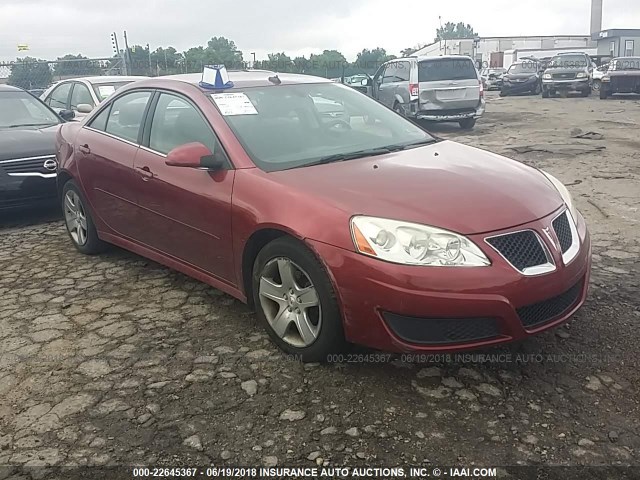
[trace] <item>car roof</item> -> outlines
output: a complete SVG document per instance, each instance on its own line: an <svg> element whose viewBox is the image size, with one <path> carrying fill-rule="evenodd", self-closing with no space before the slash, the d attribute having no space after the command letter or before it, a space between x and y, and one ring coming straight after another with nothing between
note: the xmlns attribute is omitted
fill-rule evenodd
<svg viewBox="0 0 640 480"><path fill-rule="evenodd" d="M143 76L92 76L88 77L83 77L68 79L66 80L80 81L84 81L88 82L92 84L113 83L120 82L132 82L146 79L151 77Z"/></svg>
<svg viewBox="0 0 640 480"><path fill-rule="evenodd" d="M472 61L471 57L470 57L466 55L445 55L436 57L426 56L419 56L413 57L419 61L434 60L432 61L441 60L459 60L461 59L468 60Z"/></svg>
<svg viewBox="0 0 640 480"><path fill-rule="evenodd" d="M23 89L13 86L10 85L0 84L0 92L13 91L24 91Z"/></svg>
<svg viewBox="0 0 640 480"><path fill-rule="evenodd" d="M278 84L268 79L276 76L280 79L280 84L287 84L291 85L296 84L333 83L330 79L308 75L300 74L281 73L265 70L246 70L240 71L228 70L229 79L234 85L232 88L224 89L226 91L233 91L234 89L241 88L267 86L274 86ZM143 81L138 85L152 87L162 83L170 81L186 83L197 86L203 90L208 92L213 90L205 88L201 88L199 84L202 78L202 73L194 73L190 74L184 74L156 77Z"/></svg>
<svg viewBox="0 0 640 480"><path fill-rule="evenodd" d="M623 60L630 61L628 60L635 61L640 61L640 56L634 56L630 57L616 57L612 59L609 63L617 61L625 61Z"/></svg>

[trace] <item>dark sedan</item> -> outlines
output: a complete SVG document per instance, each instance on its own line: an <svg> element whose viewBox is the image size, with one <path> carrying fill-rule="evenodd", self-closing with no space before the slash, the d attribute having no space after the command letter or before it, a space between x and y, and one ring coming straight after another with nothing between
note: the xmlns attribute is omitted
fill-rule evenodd
<svg viewBox="0 0 640 480"><path fill-rule="evenodd" d="M640 94L640 57L615 58L611 63L609 69L602 79L602 83L600 91L600 98L605 99L617 93L624 94Z"/></svg>
<svg viewBox="0 0 640 480"><path fill-rule="evenodd" d="M55 134L58 126L64 120L30 93L18 88L0 84L0 211L43 204L55 205L57 163L55 153Z"/></svg>
<svg viewBox="0 0 640 480"><path fill-rule="evenodd" d="M502 78L502 83L500 95L505 96L515 94L530 93L536 95L540 94L541 90L541 83L540 68L538 63L533 61L523 61L511 65L507 72Z"/></svg>

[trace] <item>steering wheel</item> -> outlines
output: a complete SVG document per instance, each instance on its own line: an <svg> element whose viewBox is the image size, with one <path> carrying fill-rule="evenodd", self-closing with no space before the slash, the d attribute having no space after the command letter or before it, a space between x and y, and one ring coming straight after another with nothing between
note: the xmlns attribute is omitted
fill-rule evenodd
<svg viewBox="0 0 640 480"><path fill-rule="evenodd" d="M345 131L352 130L350 123L346 121L341 119L336 118L328 121L329 122L324 123L324 127L328 130L339 131Z"/></svg>

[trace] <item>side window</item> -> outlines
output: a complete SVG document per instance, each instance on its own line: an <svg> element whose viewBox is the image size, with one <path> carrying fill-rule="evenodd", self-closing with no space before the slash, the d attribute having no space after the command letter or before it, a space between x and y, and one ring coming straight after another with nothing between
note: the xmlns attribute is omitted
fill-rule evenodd
<svg viewBox="0 0 640 480"><path fill-rule="evenodd" d="M410 79L410 71L411 67L409 62L403 62L398 62L397 67L397 71L396 73L397 77L396 81L401 82L408 82Z"/></svg>
<svg viewBox="0 0 640 480"><path fill-rule="evenodd" d="M89 90L84 84L77 82L74 86L71 97L71 109L76 110L79 104L88 104L92 106L95 106Z"/></svg>
<svg viewBox="0 0 640 480"><path fill-rule="evenodd" d="M387 64L385 71L382 78L382 83L384 84L388 83L392 83L396 81L396 77L397 67L395 62L394 62Z"/></svg>
<svg viewBox="0 0 640 480"><path fill-rule="evenodd" d="M49 96L46 103L52 108L61 109L66 109L68 101L69 95L71 89L72 83L64 83L53 90Z"/></svg>
<svg viewBox="0 0 640 480"><path fill-rule="evenodd" d="M167 155L172 149L188 143L197 142L204 144L214 153L221 151L216 138L211 128L197 109L183 98L171 94L161 93L153 117L151 126L149 148Z"/></svg>
<svg viewBox="0 0 640 480"><path fill-rule="evenodd" d="M102 131L106 131L107 120L111 109L110 105L103 110L93 119L89 125L92 128Z"/></svg>
<svg viewBox="0 0 640 480"><path fill-rule="evenodd" d="M107 122L106 127L106 132L129 141L137 143L139 133L147 104L151 96L151 92L145 91L139 91L127 94L119 98L113 102Z"/></svg>

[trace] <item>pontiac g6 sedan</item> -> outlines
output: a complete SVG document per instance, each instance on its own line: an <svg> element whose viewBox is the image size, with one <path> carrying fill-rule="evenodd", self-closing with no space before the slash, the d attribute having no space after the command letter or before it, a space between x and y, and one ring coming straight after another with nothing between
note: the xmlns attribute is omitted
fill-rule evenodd
<svg viewBox="0 0 640 480"><path fill-rule="evenodd" d="M78 251L95 255L109 242L169 266L253 305L273 341L283 350L316 362L352 343L393 352L436 352L466 350L521 339L564 323L584 303L589 282L591 251L588 230L567 189L551 175L502 156L434 137L390 109L344 85L315 77L253 71L229 73L233 87L214 91L199 86L200 74L160 78L129 84L97 108L82 123L66 124L58 132L59 189L69 235ZM318 105L341 105L348 115L323 116Z"/></svg>

